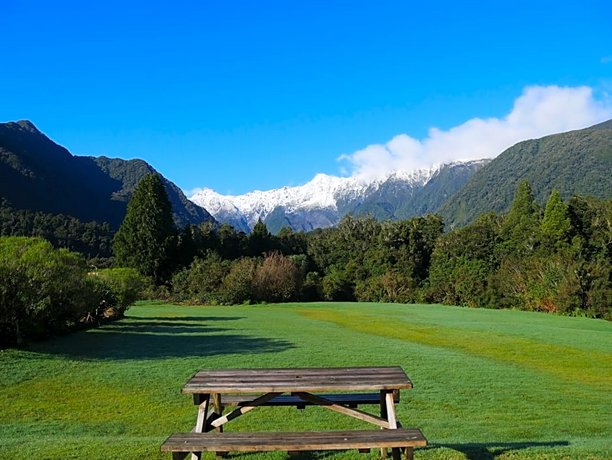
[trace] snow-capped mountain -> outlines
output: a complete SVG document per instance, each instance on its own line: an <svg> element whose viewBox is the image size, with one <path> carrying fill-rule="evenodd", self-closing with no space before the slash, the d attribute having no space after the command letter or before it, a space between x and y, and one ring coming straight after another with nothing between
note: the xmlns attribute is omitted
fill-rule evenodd
<svg viewBox="0 0 612 460"><path fill-rule="evenodd" d="M190 200L206 209L219 223L227 223L242 231L249 232L260 218L266 223L270 231L275 232L285 227L306 231L333 226L346 214L371 214L378 218L397 219L434 211L453 193L459 189L475 171L489 160L480 160L463 163L459 162L415 171L398 171L381 178L370 180L357 177L341 177L319 174L306 184L293 187L284 187L267 191L254 191L240 196L222 195L210 189L201 189L191 196Z"/></svg>

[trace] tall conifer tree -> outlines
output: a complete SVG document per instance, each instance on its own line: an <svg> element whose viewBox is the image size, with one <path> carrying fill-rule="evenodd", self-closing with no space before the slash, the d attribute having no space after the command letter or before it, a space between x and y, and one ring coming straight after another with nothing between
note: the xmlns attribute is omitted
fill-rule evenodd
<svg viewBox="0 0 612 460"><path fill-rule="evenodd" d="M567 241L568 236L571 226L568 209L557 190L553 189L545 209L541 227L542 235L544 242L553 246L557 246Z"/></svg>
<svg viewBox="0 0 612 460"><path fill-rule="evenodd" d="M508 253L513 253L516 255L523 255L531 252L539 239L540 219L540 208L535 200L533 192L529 183L527 180L521 180L518 184L517 188L511 208L505 218L501 229L502 237L506 241L505 248Z"/></svg>
<svg viewBox="0 0 612 460"><path fill-rule="evenodd" d="M113 249L117 264L121 266L132 267L140 271L143 275L152 277L158 285L163 282L170 273L176 230L173 220L171 206L161 178L158 174L149 174L142 179L136 188L127 208L127 212L124 220L114 238Z"/></svg>

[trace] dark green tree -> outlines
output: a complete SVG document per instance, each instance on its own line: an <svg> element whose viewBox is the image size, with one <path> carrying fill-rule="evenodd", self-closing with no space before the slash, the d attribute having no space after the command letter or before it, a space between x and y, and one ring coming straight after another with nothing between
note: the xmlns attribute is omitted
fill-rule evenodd
<svg viewBox="0 0 612 460"><path fill-rule="evenodd" d="M541 233L542 239L545 245L551 247L556 247L567 242L571 225L568 209L561 197L557 189L553 189L550 197L545 209L541 225Z"/></svg>
<svg viewBox="0 0 612 460"><path fill-rule="evenodd" d="M520 256L531 253L534 249L539 239L540 221L540 209L535 199L530 185L527 180L521 180L518 185L516 190L512 207L506 216L501 229L501 234L502 238L505 242L503 249L505 253Z"/></svg>
<svg viewBox="0 0 612 460"><path fill-rule="evenodd" d="M217 242L219 254L225 259L229 259L233 260L242 257L246 254L247 238L244 232L238 232L235 228L228 224L222 224L218 231L218 242Z"/></svg>
<svg viewBox="0 0 612 460"><path fill-rule="evenodd" d="M265 223L260 218L248 237L248 249L251 256L258 257L268 252L271 252L276 249L276 238L269 232Z"/></svg>
<svg viewBox="0 0 612 460"><path fill-rule="evenodd" d="M158 174L151 174L144 177L137 186L128 205L125 218L114 238L113 247L117 266L131 267L136 269L142 274L153 278L157 285L166 281L172 270L173 255L176 243L176 229L173 221L171 206L161 178Z"/></svg>

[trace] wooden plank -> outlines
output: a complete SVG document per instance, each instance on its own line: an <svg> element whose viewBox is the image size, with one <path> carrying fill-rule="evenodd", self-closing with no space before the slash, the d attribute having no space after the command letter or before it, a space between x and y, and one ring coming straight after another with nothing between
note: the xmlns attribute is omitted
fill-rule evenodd
<svg viewBox="0 0 612 460"><path fill-rule="evenodd" d="M208 378L234 380L242 380L263 379L267 377L275 380L292 379L297 377L302 378L336 378L353 380L356 378L388 378L405 380L406 376L403 371L396 369L389 371L380 371L338 372L334 371L322 372L312 372L307 369L293 369L292 372L279 372L271 371L261 372L246 371L227 373L228 372L202 371L195 374L191 379Z"/></svg>
<svg viewBox="0 0 612 460"><path fill-rule="evenodd" d="M222 451L258 452L275 450L288 451L365 449L382 447L391 448L421 447L427 445L427 441L419 429L395 429L393 430L364 430L321 432L239 433L241 432L209 433L176 433L169 437L160 448L163 452Z"/></svg>
<svg viewBox="0 0 612 460"><path fill-rule="evenodd" d="M192 375L207 374L220 376L229 375L233 376L238 374L240 375L259 374L263 372L270 373L277 375L288 374L292 374L296 372L312 374L313 375L333 375L373 373L377 374L386 373L393 373L404 372L400 366L354 366L352 367L324 367L316 368L312 367L302 368L237 368L207 369L198 371Z"/></svg>
<svg viewBox="0 0 612 460"><path fill-rule="evenodd" d="M313 392L338 391L396 390L412 388L412 383L400 366L394 367L338 368L327 369L323 368L273 369L241 369L203 370L196 373L185 385L181 392L186 394L207 393L259 393L277 392L281 393L294 391Z"/></svg>
<svg viewBox="0 0 612 460"><path fill-rule="evenodd" d="M305 400L339 413L346 415L374 424L383 428L389 428L389 422L384 419L359 410L350 408L336 404L333 402L324 398L309 393L301 392L296 392L291 394L293 394Z"/></svg>

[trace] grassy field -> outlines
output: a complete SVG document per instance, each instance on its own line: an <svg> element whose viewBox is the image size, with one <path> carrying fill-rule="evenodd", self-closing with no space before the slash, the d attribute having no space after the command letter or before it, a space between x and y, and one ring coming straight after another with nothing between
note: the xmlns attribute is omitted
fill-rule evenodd
<svg viewBox="0 0 612 460"><path fill-rule="evenodd" d="M117 323L19 349L0 350L0 458L170 458L159 453L159 446L171 432L191 430L197 413L190 397L178 393L187 379L199 368L382 365L401 365L412 379L416 388L403 392L397 415L406 427L420 427L430 442L430 447L416 450L416 459L612 459L612 323L523 312L464 309L442 306L326 303L228 307L190 307L142 303L128 310L128 317ZM300 430L368 427L359 422L322 409L260 408L229 424L231 430ZM306 454L298 458L371 458L356 452ZM231 455L247 459L284 459L285 453Z"/></svg>

